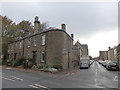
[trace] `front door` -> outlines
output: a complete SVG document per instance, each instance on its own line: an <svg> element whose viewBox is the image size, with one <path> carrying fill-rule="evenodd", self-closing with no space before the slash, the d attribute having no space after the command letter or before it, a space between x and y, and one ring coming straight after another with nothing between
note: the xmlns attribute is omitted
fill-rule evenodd
<svg viewBox="0 0 120 90"><path fill-rule="evenodd" d="M33 55L33 62L36 63L36 55L37 57L36 52L38 51L32 51Z"/></svg>

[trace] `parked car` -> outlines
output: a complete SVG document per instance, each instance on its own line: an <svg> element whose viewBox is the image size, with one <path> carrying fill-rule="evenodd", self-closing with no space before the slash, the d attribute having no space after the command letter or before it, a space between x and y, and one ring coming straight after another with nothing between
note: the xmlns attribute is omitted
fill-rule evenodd
<svg viewBox="0 0 120 90"><path fill-rule="evenodd" d="M110 60L105 60L104 67L106 67L108 63L113 62Z"/></svg>
<svg viewBox="0 0 120 90"><path fill-rule="evenodd" d="M106 66L106 69L109 70L119 70L119 65L115 62L111 62L113 61L109 62L108 62Z"/></svg>
<svg viewBox="0 0 120 90"><path fill-rule="evenodd" d="M106 67L105 66L106 62L104 61L102 61L101 65L102 63L102 66Z"/></svg>
<svg viewBox="0 0 120 90"><path fill-rule="evenodd" d="M101 64L102 64L103 60L98 60L98 63Z"/></svg>
<svg viewBox="0 0 120 90"><path fill-rule="evenodd" d="M80 69L86 69L84 68L88 69L90 66L90 61L88 60L83 60L81 61L80 62Z"/></svg>
<svg viewBox="0 0 120 90"><path fill-rule="evenodd" d="M109 60L105 60L103 61L102 62L102 66L106 67L107 63L112 62Z"/></svg>
<svg viewBox="0 0 120 90"><path fill-rule="evenodd" d="M94 60L90 60L90 65L93 65L91 64L95 61Z"/></svg>

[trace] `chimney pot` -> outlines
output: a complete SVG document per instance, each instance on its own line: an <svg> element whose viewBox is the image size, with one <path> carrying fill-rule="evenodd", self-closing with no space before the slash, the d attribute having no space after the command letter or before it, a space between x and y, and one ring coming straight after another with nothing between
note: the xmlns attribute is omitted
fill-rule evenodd
<svg viewBox="0 0 120 90"><path fill-rule="evenodd" d="M71 37L74 38L74 34L71 34Z"/></svg>
<svg viewBox="0 0 120 90"><path fill-rule="evenodd" d="M61 24L61 29L65 31L66 31L66 25L65 24Z"/></svg>

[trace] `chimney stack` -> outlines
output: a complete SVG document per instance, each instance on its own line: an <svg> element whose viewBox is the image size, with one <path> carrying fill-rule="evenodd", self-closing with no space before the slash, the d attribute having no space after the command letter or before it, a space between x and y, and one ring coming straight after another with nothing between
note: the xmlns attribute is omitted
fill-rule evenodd
<svg viewBox="0 0 120 90"><path fill-rule="evenodd" d="M74 40L74 34L71 34L71 36Z"/></svg>
<svg viewBox="0 0 120 90"><path fill-rule="evenodd" d="M41 31L40 21L38 19L40 18L37 16L35 17L34 26L34 33L37 33Z"/></svg>
<svg viewBox="0 0 120 90"><path fill-rule="evenodd" d="M111 48L112 47L108 47L109 51Z"/></svg>
<svg viewBox="0 0 120 90"><path fill-rule="evenodd" d="M65 31L66 31L66 25L65 24L61 24L61 29Z"/></svg>

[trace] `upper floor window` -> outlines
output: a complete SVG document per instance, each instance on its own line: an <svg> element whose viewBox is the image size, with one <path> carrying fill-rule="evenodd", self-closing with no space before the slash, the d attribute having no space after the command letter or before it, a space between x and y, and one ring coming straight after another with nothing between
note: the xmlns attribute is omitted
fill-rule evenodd
<svg viewBox="0 0 120 90"><path fill-rule="evenodd" d="M36 46L37 46L36 41L34 38L33 45Z"/></svg>
<svg viewBox="0 0 120 90"><path fill-rule="evenodd" d="M20 42L20 49L22 46L22 42Z"/></svg>
<svg viewBox="0 0 120 90"><path fill-rule="evenodd" d="M45 35L43 35L42 38L42 45L45 45Z"/></svg>
<svg viewBox="0 0 120 90"><path fill-rule="evenodd" d="M30 46L30 40L28 40L28 49Z"/></svg>

